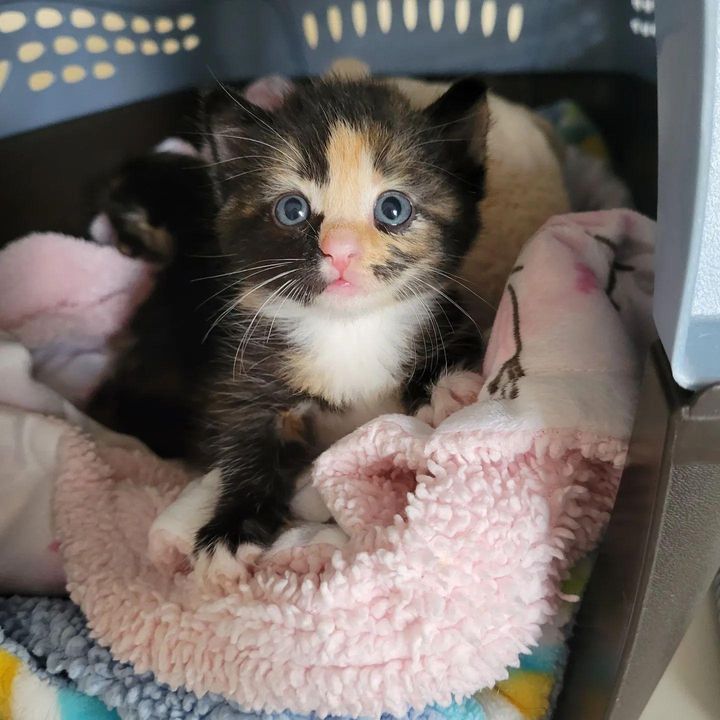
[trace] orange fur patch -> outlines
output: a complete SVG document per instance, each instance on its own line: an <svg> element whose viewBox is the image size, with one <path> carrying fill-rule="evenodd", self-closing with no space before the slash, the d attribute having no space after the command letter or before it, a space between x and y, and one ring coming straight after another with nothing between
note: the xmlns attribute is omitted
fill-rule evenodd
<svg viewBox="0 0 720 720"><path fill-rule="evenodd" d="M293 408L279 414L278 419L278 429L281 439L287 442L306 442L308 430L304 416L297 409Z"/></svg>
<svg viewBox="0 0 720 720"><path fill-rule="evenodd" d="M375 146L378 140L373 138L370 130L359 130L342 123L332 129L327 147L328 179L322 190L322 211L325 217L321 230L321 239L329 230L339 227L351 228L358 235L363 251L363 265L368 266L385 262L389 257L387 236L375 228L373 216L375 202L380 193L388 188L381 174L375 167Z"/></svg>

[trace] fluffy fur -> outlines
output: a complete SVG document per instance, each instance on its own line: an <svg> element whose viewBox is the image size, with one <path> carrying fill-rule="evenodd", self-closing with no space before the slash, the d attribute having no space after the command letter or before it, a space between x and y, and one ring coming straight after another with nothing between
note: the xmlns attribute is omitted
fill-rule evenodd
<svg viewBox="0 0 720 720"><path fill-rule="evenodd" d="M476 204L483 191L483 168L469 154L474 127L464 119L476 105L484 113L484 86L472 79L456 85L426 111L414 113L400 93L379 83L367 80L314 83L290 92L273 112L239 101L228 92L217 92L206 105L220 209L216 228L221 249L266 265L252 283L241 281L230 301L235 316L221 328L228 351L221 355L209 409L212 442L223 473L223 490L212 519L198 532L197 547L212 548L220 541L234 549L242 541L269 542L286 518L295 477L334 436L333 427L372 418L385 409L412 408L423 400L435 375L446 367L456 339L455 359L479 358L479 333L468 343L462 308L445 290L477 229ZM333 278L324 247L327 237L337 233L350 233L357 246L353 280L362 289L348 297L329 292ZM398 232L373 222L373 209L379 195L399 189L413 200L415 218L407 227ZM309 202L309 215L299 227L288 228L271 221L276 200L289 192L303 196ZM276 420L301 405L300 431L288 436ZM239 443L237 427L245 426ZM459 333L452 334L454 318Z"/></svg>
<svg viewBox="0 0 720 720"><path fill-rule="evenodd" d="M163 145L153 154L126 162L108 182L100 204L101 213L90 228L106 243L111 243L125 254L153 263L157 269L155 287L126 330L113 338L113 345L120 358L111 377L93 397L89 411L95 418L121 432L138 436L156 452L164 456L199 458L194 417L198 400L198 368L207 365L213 354L213 347L202 342L214 308L207 286L196 279L217 274L212 226L215 209L214 194L204 161L188 147L175 143Z"/></svg>

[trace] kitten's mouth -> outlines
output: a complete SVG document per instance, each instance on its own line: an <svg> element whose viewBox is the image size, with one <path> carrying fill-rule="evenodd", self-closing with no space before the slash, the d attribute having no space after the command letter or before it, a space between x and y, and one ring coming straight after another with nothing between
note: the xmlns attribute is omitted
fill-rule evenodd
<svg viewBox="0 0 720 720"><path fill-rule="evenodd" d="M335 295L349 296L362 293L364 286L362 275L353 267L346 267L339 270L331 265L326 265L323 272L324 277L326 284L325 293Z"/></svg>
<svg viewBox="0 0 720 720"><path fill-rule="evenodd" d="M341 277L329 283L326 288L326 292L333 294L350 295L355 294L360 291L360 288L353 282L343 277Z"/></svg>

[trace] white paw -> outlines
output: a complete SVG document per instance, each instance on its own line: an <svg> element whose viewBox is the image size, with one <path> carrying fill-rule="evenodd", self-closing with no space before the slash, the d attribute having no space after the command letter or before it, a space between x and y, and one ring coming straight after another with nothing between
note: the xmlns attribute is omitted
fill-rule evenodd
<svg viewBox="0 0 720 720"><path fill-rule="evenodd" d="M420 408L416 414L419 419L433 427L437 427L448 417L464 407L476 402L484 383L484 378L478 373L467 371L456 371L441 377L433 388L431 396L430 403Z"/></svg>
<svg viewBox="0 0 720 720"><path fill-rule="evenodd" d="M310 467L299 476L296 485L296 491L294 496L290 503L290 510L293 516L298 519L316 523L324 523L331 519L331 514L323 500L319 492L311 483L312 467Z"/></svg>
<svg viewBox="0 0 720 720"><path fill-rule="evenodd" d="M175 569L189 562L193 551L196 533L210 518L219 493L221 476L219 470L213 470L202 478L190 482L177 499L156 518L149 531L148 544L148 554L153 564Z"/></svg>
<svg viewBox="0 0 720 720"><path fill-rule="evenodd" d="M349 537L337 525L324 523L303 523L287 530L279 536L268 552L274 554L300 547L306 547L318 544L330 545L340 548L347 544Z"/></svg>
<svg viewBox="0 0 720 720"><path fill-rule="evenodd" d="M265 551L261 546L244 544L239 546L234 555L225 545L219 545L211 551L205 550L200 551L194 559L193 569L197 582L201 585L210 582L223 584L227 581L234 583L247 579L252 567Z"/></svg>

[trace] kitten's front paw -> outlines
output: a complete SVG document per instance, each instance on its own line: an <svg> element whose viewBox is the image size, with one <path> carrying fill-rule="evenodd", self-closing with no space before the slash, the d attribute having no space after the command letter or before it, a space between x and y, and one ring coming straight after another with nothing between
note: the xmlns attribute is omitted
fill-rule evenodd
<svg viewBox="0 0 720 720"><path fill-rule="evenodd" d="M484 383L484 377L478 373L467 371L460 371L450 373L441 377L434 386L429 403L418 410L416 416L421 420L435 428L451 415L466 406L476 402Z"/></svg>
<svg viewBox="0 0 720 720"><path fill-rule="evenodd" d="M154 521L149 531L148 544L148 554L152 562L159 567L167 567L174 571L189 568L198 529L208 522L212 508L217 502L220 491L221 476L219 470L214 470L201 478L190 482L174 502L166 508Z"/></svg>
<svg viewBox="0 0 720 720"><path fill-rule="evenodd" d="M286 514L275 508L271 508L250 516L235 508L228 508L216 513L207 523L198 530L195 539L195 551L212 553L218 548L224 548L234 555L241 545L252 545L264 548L272 544L287 520Z"/></svg>
<svg viewBox="0 0 720 720"><path fill-rule="evenodd" d="M197 551L193 555L193 569L197 582L203 585L208 582L223 584L227 581L234 583L248 578L256 561L263 554L264 549L256 545L240 545L236 551L232 552L229 547L218 543L214 548Z"/></svg>
<svg viewBox="0 0 720 720"><path fill-rule="evenodd" d="M279 517L271 519L265 516L242 517L235 513L227 512L223 514L217 514L196 533L193 556L194 562L194 569L198 577L219 582L226 580L237 580L245 576L249 567L270 546L282 527L285 519Z"/></svg>

